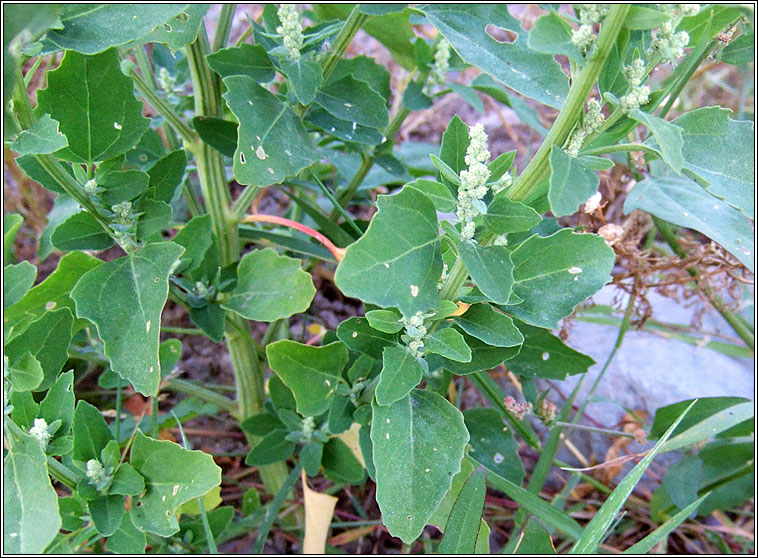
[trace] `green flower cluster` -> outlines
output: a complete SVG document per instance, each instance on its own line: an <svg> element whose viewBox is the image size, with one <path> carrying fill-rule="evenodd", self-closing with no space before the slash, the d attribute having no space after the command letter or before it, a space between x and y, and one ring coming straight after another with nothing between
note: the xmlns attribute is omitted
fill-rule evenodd
<svg viewBox="0 0 758 558"><path fill-rule="evenodd" d="M593 98L588 101L586 114L582 125L574 131L565 152L572 157L576 157L586 138L588 136L600 128L605 118L601 111L601 103L597 100Z"/></svg>
<svg viewBox="0 0 758 558"><path fill-rule="evenodd" d="M483 200L488 191L487 182L491 173L486 164L491 154L487 148L487 136L481 123L469 128L469 134L470 142L464 159L469 168L460 172L460 186L458 192L458 204L456 214L461 223L461 236L467 240L473 240L475 229L474 218L487 212Z"/></svg>
<svg viewBox="0 0 758 558"><path fill-rule="evenodd" d="M600 23L605 17L610 8L608 5L590 4L583 4L581 8L580 17L580 25L572 34L572 43L580 50L584 53L588 51L595 39L593 27L595 23Z"/></svg>
<svg viewBox="0 0 758 558"><path fill-rule="evenodd" d="M434 64L428 76L425 84L422 90L424 94L429 95L432 89L436 86L444 82L447 73L449 68L450 50L450 44L446 39L442 38L437 44L434 55Z"/></svg>
<svg viewBox="0 0 758 558"><path fill-rule="evenodd" d="M281 4L277 11L281 25L276 28L277 33L282 37L284 47L287 51L290 60L296 60L300 58L300 50L303 46L304 40L302 29L302 19L295 4Z"/></svg>

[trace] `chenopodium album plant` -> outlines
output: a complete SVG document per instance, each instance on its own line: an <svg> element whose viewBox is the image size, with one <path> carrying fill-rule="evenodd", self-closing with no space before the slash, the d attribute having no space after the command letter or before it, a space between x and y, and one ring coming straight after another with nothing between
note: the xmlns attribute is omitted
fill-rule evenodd
<svg viewBox="0 0 758 558"><path fill-rule="evenodd" d="M57 196L39 245L39 260L63 251L55 271L33 289L37 270L30 262L10 263L19 215L5 218L4 338L5 484L4 540L6 552L72 551L105 537L105 549L115 552L208 548L233 519L233 508L217 507L221 471L210 455L157 437L158 428L201 414L227 410L240 421L251 448L245 463L259 467L274 513L260 527L258 550L300 470L350 485L374 479L383 521L391 534L411 543L429 523L445 532L440 552L487 552L489 528L482 518L485 480L576 543L574 551L593 551L654 454L700 442L752 416L744 401L701 401L698 420L711 419L705 434L692 419L669 438L690 401L657 416L652 437L660 440L586 528L538 497L558 443L559 425L541 442L527 416L535 416L551 427L560 411L533 383L538 377L559 380L586 372L593 360L571 349L549 331L610 280L620 228L610 224L598 234L560 226L555 218L598 208L598 171L623 162L631 151L644 157L624 211L645 210L659 222L694 229L716 241L753 273L753 123L731 119L727 109L705 106L668 121L665 117L700 62L714 53L735 64L750 60L750 49L722 37L753 25L738 6L576 6L574 17L549 9L527 33L504 5L315 5L304 18L296 5L268 5L234 45L227 44L235 6L223 5L212 42L202 22L209 5L40 6L38 18L15 17L9 52L12 89L9 129L19 168ZM485 128L452 118L439 146L392 143L406 116L452 93L481 110L480 93L510 106L545 138L530 162L518 173L512 152L492 157ZM236 401L172 374L182 349L178 339L161 342L161 313L169 297L213 342L225 342L235 370ZM344 295L362 301L366 316L349 318L315 343L291 340L287 320L308 311L316 291L309 270L336 266L333 282ZM383 44L409 78L392 94L388 70L369 56L343 56L360 28ZM74 390L82 364L104 368L98 383L117 392L113 421ZM461 411L447 396L454 376L466 375L492 406ZM122 395L128 387L153 400L153 414L136 423L121 416ZM506 397L487 371L504 364L522 380L525 402ZM256 212L265 187L276 187L292 200L286 217ZM381 185L392 193L376 197L376 213L367 224L345 210ZM162 390L185 392L197 403L159 414L157 396ZM560 112L546 131L528 106L500 85ZM527 491L517 438L542 452ZM746 342L753 343L749 326L721 303L720 310ZM450 72L473 66L483 71L469 86L453 81ZM251 338L249 321L271 324L261 343ZM51 60L32 108L28 87ZM486 31L492 26L516 34L511 43L497 41ZM434 41L415 35L411 23L435 28ZM657 84L649 75L657 66L670 65L669 77ZM232 200L231 177L245 188ZM92 254L116 247L105 261ZM266 365L275 373L264 383Z"/></svg>

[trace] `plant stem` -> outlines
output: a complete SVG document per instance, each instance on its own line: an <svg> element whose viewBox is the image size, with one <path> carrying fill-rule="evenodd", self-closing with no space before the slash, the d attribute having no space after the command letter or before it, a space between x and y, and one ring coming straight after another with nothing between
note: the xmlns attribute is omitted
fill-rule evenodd
<svg viewBox="0 0 758 558"><path fill-rule="evenodd" d="M236 4L223 4L221 10L218 20L216 31L211 48L211 52L216 52L224 47L228 39L236 9Z"/></svg>
<svg viewBox="0 0 758 558"><path fill-rule="evenodd" d="M208 402L216 404L219 408L228 412L233 416L237 417L238 412L236 403L228 398L211 390L179 378L167 377L162 381L161 389L165 389L172 391L186 394Z"/></svg>
<svg viewBox="0 0 758 558"><path fill-rule="evenodd" d="M312 237L322 244L326 248L329 250L338 262L342 259L345 253L345 249L338 247L322 234L307 226L295 221L278 216L259 214L254 214L243 218L240 222L244 223L257 222L273 223L292 228Z"/></svg>
<svg viewBox="0 0 758 558"><path fill-rule="evenodd" d="M600 71L604 65L621 29L630 5L613 5L603 23L600 30L593 56L579 74L570 89L567 98L547 136L535 155L507 192L509 199L529 203L545 192L537 190L540 182L549 171L549 156L553 145L562 146L583 113L584 104L596 81Z"/></svg>
<svg viewBox="0 0 758 558"><path fill-rule="evenodd" d="M354 36L363 24L369 17L359 11L359 5L355 5L349 15L342 28L335 39L330 54L324 61L322 66L323 82L326 83L335 69L337 64L348 47Z"/></svg>
<svg viewBox="0 0 758 558"><path fill-rule="evenodd" d="M658 151L644 144L636 143L623 143L595 148L585 151L580 151L580 155L594 155L594 156L606 154L636 151L642 151L651 155L660 156Z"/></svg>
<svg viewBox="0 0 758 558"><path fill-rule="evenodd" d="M750 349L754 351L754 332L746 321L738 314L729 308L713 290L709 285L703 285L703 292L714 307ZM686 258L688 254L681 245L677 236L673 230L670 224L654 216L653 220L660 233L676 255L682 258ZM698 277L698 272L696 268L692 267L687 270L697 283Z"/></svg>
<svg viewBox="0 0 758 558"><path fill-rule="evenodd" d="M240 219L246 215L249 207L260 191L259 187L248 185L245 188L234 202L232 208L232 212L235 218Z"/></svg>
<svg viewBox="0 0 758 558"><path fill-rule="evenodd" d="M60 482L69 488L74 490L80 478L76 473L51 456L47 456L48 471L54 479Z"/></svg>
<svg viewBox="0 0 758 558"><path fill-rule="evenodd" d="M212 221L213 228L219 248L222 267L229 265L239 260L240 247L237 220L231 210L231 198L221 154L203 142L199 142L194 151L205 204ZM257 350L249 333L247 321L241 316L231 311L226 311L226 328L225 339L234 369L239 420L243 420L262 411L265 398L263 371L259 367ZM220 117L222 112L219 80L207 64L207 35L202 24L197 39L185 49L194 88L195 116ZM283 462L260 468L261 476L268 491L273 494L280 488L286 476L286 466ZM248 441L252 446L258 440L250 436Z"/></svg>
<svg viewBox="0 0 758 558"><path fill-rule="evenodd" d="M153 67L148 57L144 46L137 46L133 51L145 84L157 95L157 91L153 76ZM160 127L163 131L170 150L174 150L178 148L178 140L173 128L167 122L163 122Z"/></svg>

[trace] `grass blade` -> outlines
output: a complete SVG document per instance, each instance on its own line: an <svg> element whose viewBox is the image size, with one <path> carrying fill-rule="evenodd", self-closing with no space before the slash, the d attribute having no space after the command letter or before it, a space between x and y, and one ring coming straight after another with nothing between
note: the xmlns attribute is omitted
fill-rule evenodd
<svg viewBox="0 0 758 558"><path fill-rule="evenodd" d="M623 552L625 554L644 554L648 552L659 542L675 529L699 506L702 501L710 495L710 493L704 495L683 509L641 540L630 547Z"/></svg>
<svg viewBox="0 0 758 558"><path fill-rule="evenodd" d="M475 550L480 527L482 513L484 506L486 485L484 472L480 469L474 471L464 485L450 513L443 538L437 550L437 554L473 554Z"/></svg>
<svg viewBox="0 0 758 558"><path fill-rule="evenodd" d="M590 554L594 553L611 525L616 515L627 499L651 462L661 450L671 434L690 410L697 400L695 399L668 429L658 442L621 482L612 493L584 530L576 544L570 550L569 554Z"/></svg>
<svg viewBox="0 0 758 558"><path fill-rule="evenodd" d="M287 496L292 489L299 476L302 465L298 463L292 470L282 486L268 505L257 536L252 554L261 554L270 530Z"/></svg>

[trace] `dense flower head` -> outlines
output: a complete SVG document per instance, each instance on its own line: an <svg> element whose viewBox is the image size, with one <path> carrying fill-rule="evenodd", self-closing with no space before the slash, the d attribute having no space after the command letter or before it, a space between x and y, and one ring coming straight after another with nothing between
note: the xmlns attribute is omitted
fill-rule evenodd
<svg viewBox="0 0 758 558"><path fill-rule="evenodd" d="M53 436L46 421L44 418L35 418L33 426L29 429L29 434L38 440L39 440L43 447L46 446L49 440Z"/></svg>
<svg viewBox="0 0 758 558"><path fill-rule="evenodd" d="M283 44L288 54L289 60L295 60L300 58L300 50L303 46L304 40L302 29L302 19L295 4L280 4L277 13L281 23L276 30L283 40Z"/></svg>
<svg viewBox="0 0 758 558"><path fill-rule="evenodd" d="M450 44L446 39L442 38L437 44L434 55L434 64L428 76L422 92L429 94L434 87L444 82L447 73L449 68L450 50Z"/></svg>
<svg viewBox="0 0 758 558"><path fill-rule="evenodd" d="M650 90L648 86L642 84L643 80L647 77L647 70L645 62L640 57L633 61L631 65L623 67L623 72L630 86L630 91L619 99L622 109L628 112L648 103Z"/></svg>
<svg viewBox="0 0 758 558"><path fill-rule="evenodd" d="M490 152L487 148L487 136L481 123L469 128L469 134L470 142L464 159L469 168L460 171L460 186L458 192L458 205L456 213L462 224L461 234L463 238L469 240L473 239L475 228L473 219L487 211L483 199L489 190L486 184L491 173L486 163L490 156Z"/></svg>
<svg viewBox="0 0 758 558"><path fill-rule="evenodd" d="M425 346L423 339L427 333L427 329L424 322L427 315L422 312L418 312L409 318L404 317L400 319L405 329L405 336L407 340L406 348L411 355L418 358L424 355L425 351Z"/></svg>

